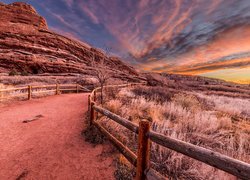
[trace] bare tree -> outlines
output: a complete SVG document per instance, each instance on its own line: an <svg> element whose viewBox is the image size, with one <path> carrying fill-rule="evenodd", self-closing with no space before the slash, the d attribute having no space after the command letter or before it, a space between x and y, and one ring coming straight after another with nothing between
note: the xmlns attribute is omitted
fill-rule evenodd
<svg viewBox="0 0 250 180"><path fill-rule="evenodd" d="M110 72L105 65L105 61L108 57L109 59L110 49L111 48L105 48L105 52L103 57L99 57L101 58L97 61L96 57L94 52L92 52L92 65L94 69L94 77L97 79L101 89L101 104L103 104L103 90L104 86L109 78L111 78L111 74Z"/></svg>

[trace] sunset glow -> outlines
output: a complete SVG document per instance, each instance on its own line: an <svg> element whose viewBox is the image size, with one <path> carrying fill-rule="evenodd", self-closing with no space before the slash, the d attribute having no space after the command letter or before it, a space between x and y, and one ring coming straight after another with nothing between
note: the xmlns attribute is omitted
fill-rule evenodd
<svg viewBox="0 0 250 180"><path fill-rule="evenodd" d="M63 0L51 1L47 0L41 1L26 0L25 2L32 4L42 16L47 19L49 27L54 31L84 42L99 48L103 48L108 47L112 49L112 53L144 71L166 72L184 74L200 75L224 79L230 81L248 83L250 79L249 64L250 66L250 29L249 20L250 0L214 0L210 1L184 0L109 0L105 1L93 0ZM224 69L231 69L232 75L227 76L228 70ZM3 3L10 3L15 1L9 0L4 0Z"/></svg>

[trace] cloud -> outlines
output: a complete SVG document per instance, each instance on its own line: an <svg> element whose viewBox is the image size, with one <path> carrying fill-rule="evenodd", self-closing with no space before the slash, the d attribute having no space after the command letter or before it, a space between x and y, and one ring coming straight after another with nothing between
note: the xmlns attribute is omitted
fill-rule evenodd
<svg viewBox="0 0 250 180"><path fill-rule="evenodd" d="M74 0L64 0L64 1L68 7L72 7L74 2Z"/></svg>
<svg viewBox="0 0 250 180"><path fill-rule="evenodd" d="M48 10L53 17L54 17L61 23L65 26L71 29L72 27L72 25L65 20L64 17L58 14L54 13L49 10Z"/></svg>
<svg viewBox="0 0 250 180"><path fill-rule="evenodd" d="M250 45L249 47L250 39L250 25L246 25L244 26L240 26L229 29L220 33L209 42L203 45L198 47L194 47L185 53L179 54L165 58L160 59L158 58L154 58L154 61L148 60L141 63L140 68L149 71L164 72L184 74L202 74L228 68L242 68L250 66Z"/></svg>
<svg viewBox="0 0 250 180"><path fill-rule="evenodd" d="M93 23L98 24L99 24L99 20L98 19L96 15L95 17L95 15L92 11L92 10L88 8L85 4L81 4L81 7L85 14L91 19Z"/></svg>
<svg viewBox="0 0 250 180"><path fill-rule="evenodd" d="M61 29L66 32L72 32L82 39L86 39L96 46L103 47L103 44L114 47L115 53L125 56L128 61L133 62L136 66L146 70L175 72L180 73L197 74L229 67L244 66L248 64L247 57L238 57L237 54L243 54L250 51L250 0L213 0L209 1L193 0L140 0L136 1L132 0L110 0L106 1L94 0L60 0L56 2L45 0L48 4L46 7L54 8L48 12L62 25ZM60 3L67 6L67 13L64 9L60 9Z"/></svg>
<svg viewBox="0 0 250 180"><path fill-rule="evenodd" d="M125 1L119 0L100 1L96 0L86 0L84 1L78 1L79 7L84 14L90 19L92 23L97 24L105 28L119 43L116 45L123 47L124 51L128 52L135 59L142 62L152 57L161 59L170 56L186 52L190 48L207 43L213 39L215 35L222 31L235 25L249 22L250 13L247 11L250 7L249 1L245 0L238 1L234 0L215 0L209 1L187 0L145 0L135 1L129 0Z"/></svg>
<svg viewBox="0 0 250 180"><path fill-rule="evenodd" d="M250 57L248 57L246 58L234 59L221 61L217 62L209 63L202 63L198 65L188 66L181 66L173 70L172 73L189 74L193 74L191 75L197 74L201 74L207 72L215 71L220 69L231 68L238 68L242 67L242 68L250 66ZM170 71L171 73L171 70Z"/></svg>
<svg viewBox="0 0 250 180"><path fill-rule="evenodd" d="M225 56L218 59L212 60L214 61L209 61L190 63L181 63L177 66L173 64L169 64L163 61L154 62L154 60L152 63L146 64L141 65L144 70L159 72L177 73L180 74L193 74L191 75L197 74L201 74L227 68L242 68L249 67L250 65L250 51L238 54L233 54L229 56Z"/></svg>

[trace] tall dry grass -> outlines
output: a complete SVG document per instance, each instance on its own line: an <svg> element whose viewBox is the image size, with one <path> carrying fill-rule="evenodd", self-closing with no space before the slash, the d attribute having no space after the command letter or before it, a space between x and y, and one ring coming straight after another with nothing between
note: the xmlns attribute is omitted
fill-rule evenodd
<svg viewBox="0 0 250 180"><path fill-rule="evenodd" d="M157 94L155 88L143 87L137 87L135 88L124 88L120 90L116 90L116 94L110 97L110 92L106 92L106 102L105 107L115 113L136 123L143 119L146 119L152 122L151 126L152 130L174 138L176 138L200 146L217 151L237 159L250 163L250 124L249 120L250 110L250 103L249 99L231 98L218 96L210 96L198 93L174 91L170 92L167 90L162 89ZM187 157L181 154L155 144L152 144L151 160L154 168L171 179L235 179L235 177L224 172ZM100 121L121 140L133 150L136 151L136 136L124 128L109 120L103 117Z"/></svg>
<svg viewBox="0 0 250 180"><path fill-rule="evenodd" d="M235 98L222 96L212 95L207 95L199 93L197 93L197 96L203 98L207 101L213 103L215 108L219 111L227 113L233 115L241 116L247 118L249 118L250 116L250 99L244 98L246 99L239 98Z"/></svg>

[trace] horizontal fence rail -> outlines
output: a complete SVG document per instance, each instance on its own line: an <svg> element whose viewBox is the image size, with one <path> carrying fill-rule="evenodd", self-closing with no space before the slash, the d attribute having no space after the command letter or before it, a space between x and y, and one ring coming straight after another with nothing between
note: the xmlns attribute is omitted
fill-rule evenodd
<svg viewBox="0 0 250 180"><path fill-rule="evenodd" d="M170 149L188 156L192 158L200 161L217 168L227 172L236 176L243 179L250 179L250 164L237 160L217 152L201 147L176 139L168 137L158 133L151 131L148 134L149 138L154 142Z"/></svg>
<svg viewBox="0 0 250 180"><path fill-rule="evenodd" d="M98 106L94 105L93 108L93 109L102 114L108 117L116 122L121 125L125 127L131 131L137 134L138 134L139 126L135 124L130 121L127 120L107 110Z"/></svg>
<svg viewBox="0 0 250 180"><path fill-rule="evenodd" d="M4 92L13 91L22 90L26 90L29 88L27 87L20 87L18 88L12 88L4 89L0 89L0 92Z"/></svg>
<svg viewBox="0 0 250 180"><path fill-rule="evenodd" d="M136 167L136 180L153 179L158 180L167 179L150 167L150 162L149 158L150 154L150 141L180 153L214 167L218 169L222 170L236 176L239 178L249 180L250 178L250 164L239 160L234 159L230 157L214 151L195 145L177 139L171 138L162 134L150 130L150 122L143 120L139 122L139 126L126 119L119 116L115 114L104 108L100 107L96 105L96 93L101 89L96 87L89 96L89 102L90 124L95 126L105 135L106 135L111 142L127 159L130 163ZM123 144L104 128L101 124L97 122L97 118L96 113L99 113L107 117L138 135L138 145L137 156L127 147ZM128 84L115 86L107 86L104 88L123 87L130 87L136 85L143 85L146 83L136 83L132 84Z"/></svg>
<svg viewBox="0 0 250 180"><path fill-rule="evenodd" d="M87 88L78 84L55 84L53 85L39 85L33 86L29 85L25 87L10 88L4 89L0 89L0 100L5 99L23 96L27 96L27 98L29 101L32 97L32 95L42 94L49 93L53 93L53 92L57 95L66 91L74 91L77 93L80 91L88 92L92 92Z"/></svg>
<svg viewBox="0 0 250 180"><path fill-rule="evenodd" d="M126 158L129 162L135 166L136 166L137 160L137 158L135 154L128 148L124 145L112 135L104 128L97 122L92 123L105 135L108 137L108 138L112 143Z"/></svg>

